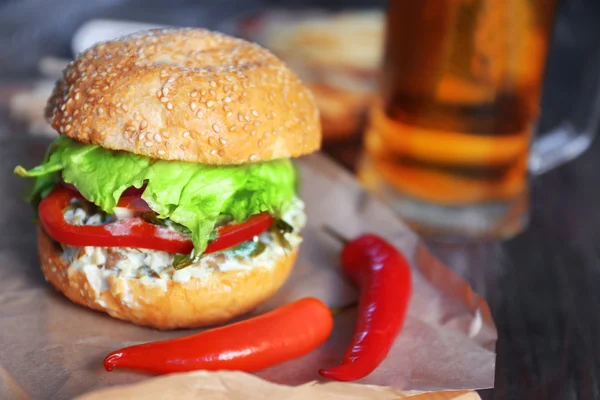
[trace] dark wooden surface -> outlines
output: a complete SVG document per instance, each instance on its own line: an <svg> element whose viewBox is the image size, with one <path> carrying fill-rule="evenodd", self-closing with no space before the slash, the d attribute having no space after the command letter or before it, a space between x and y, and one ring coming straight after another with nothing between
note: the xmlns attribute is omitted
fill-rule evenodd
<svg viewBox="0 0 600 400"><path fill-rule="evenodd" d="M455 245L431 243L431 250L469 280L476 290L489 301L498 330L496 384L495 390L482 395L491 399L599 399L600 355L600 290L600 193L597 189L600 169L600 143L596 142L592 149L576 161L533 181L531 222L527 230L513 239L503 243L476 243Z"/></svg>

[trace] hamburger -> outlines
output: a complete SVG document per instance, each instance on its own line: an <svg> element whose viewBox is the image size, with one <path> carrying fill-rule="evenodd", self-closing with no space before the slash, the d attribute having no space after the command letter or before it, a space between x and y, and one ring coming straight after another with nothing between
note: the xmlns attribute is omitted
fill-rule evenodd
<svg viewBox="0 0 600 400"><path fill-rule="evenodd" d="M28 170L18 165L16 174L36 179L29 199L39 213L38 246L42 270L47 280L73 302L140 325L163 329L198 327L220 323L249 311L272 295L284 283L295 261L305 220L302 201L296 195L297 177L291 158L317 151L321 141L320 119L312 96L293 72L269 51L249 42L201 29L167 29L145 31L93 46L68 65L47 103L46 117L59 136L50 146L44 162Z"/></svg>

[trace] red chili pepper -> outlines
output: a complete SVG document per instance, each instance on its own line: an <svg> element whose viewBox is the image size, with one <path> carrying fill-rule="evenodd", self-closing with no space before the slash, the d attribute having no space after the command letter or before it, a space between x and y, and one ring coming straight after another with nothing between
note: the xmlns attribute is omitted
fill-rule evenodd
<svg viewBox="0 0 600 400"><path fill-rule="evenodd" d="M318 346L328 338L333 326L333 319L327 306L315 298L305 298L254 318L181 338L132 346L111 353L104 360L105 369L110 372L115 368L127 368L162 373L182 372L202 369L207 370L239 370L249 372L256 371L304 355Z"/></svg>
<svg viewBox="0 0 600 400"><path fill-rule="evenodd" d="M120 247L143 248L183 254L191 253L194 245L187 235L169 230L147 222L138 216L102 225L88 226L72 225L65 221L63 212L72 198L83 198L80 194L58 184L47 197L42 199L38 208L41 223L46 233L55 240L63 244L78 246ZM243 223L226 225L217 229L218 237L208 245L203 254L220 251L251 239L268 229L274 223L274 218L266 212L251 217ZM121 198L119 203L143 208L143 204L134 202L135 196Z"/></svg>
<svg viewBox="0 0 600 400"><path fill-rule="evenodd" d="M396 248L383 239L373 234L366 234L347 243L342 252L341 257L343 270L360 289L360 298L358 306L358 315L352 342L340 364L332 368L319 370L321 375L328 378L344 381L357 380L370 374L386 357L403 324L411 293L411 274L408 262Z"/></svg>

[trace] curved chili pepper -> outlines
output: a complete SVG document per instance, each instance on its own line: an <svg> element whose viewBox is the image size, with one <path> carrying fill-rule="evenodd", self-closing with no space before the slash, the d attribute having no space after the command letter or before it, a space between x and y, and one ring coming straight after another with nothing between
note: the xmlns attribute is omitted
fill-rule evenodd
<svg viewBox="0 0 600 400"><path fill-rule="evenodd" d="M102 225L77 225L69 224L64 218L63 210L68 206L71 199L76 198L84 199L81 194L58 184L47 197L42 199L38 207L40 221L46 233L55 240L63 244L75 246L125 247L151 249L175 253L186 254L192 252L193 244L187 235L169 230L150 223L139 217L129 218ZM217 238L208 245L204 252L206 254L223 250L253 238L268 229L275 220L271 215L265 212L251 217L243 223L225 225L217 229Z"/></svg>
<svg viewBox="0 0 600 400"><path fill-rule="evenodd" d="M256 371L284 361L299 357L314 349L327 339L333 327L333 320L330 312L326 305L316 298L305 298L262 315L247 320L180 338L164 341L137 345L112 352L104 360L105 369L110 372L115 368L127 368L162 373L182 372L201 369L208 370L239 370L249 372Z"/></svg>
<svg viewBox="0 0 600 400"><path fill-rule="evenodd" d="M373 234L366 234L347 243L342 252L341 257L343 270L360 289L360 296L357 321L351 345L338 366L318 371L323 377L344 381L357 380L370 374L386 357L403 324L411 293L412 282L409 264L399 251L385 240Z"/></svg>

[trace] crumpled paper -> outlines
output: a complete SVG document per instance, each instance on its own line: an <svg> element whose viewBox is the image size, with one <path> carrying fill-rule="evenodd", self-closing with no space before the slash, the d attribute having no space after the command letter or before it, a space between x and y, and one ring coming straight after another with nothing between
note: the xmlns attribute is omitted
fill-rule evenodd
<svg viewBox="0 0 600 400"><path fill-rule="evenodd" d="M217 372L199 371L189 373L175 374L147 380L139 383L95 391L76 398L76 400L133 399L138 400L155 399L158 392L163 399L192 400L200 398L204 400L270 400L274 399L283 400L299 400L308 399L331 400L395 400L409 398L413 400L481 400L475 392L465 391L418 392L414 391L406 392L397 391L385 387L337 382L320 383L310 382L296 387L271 383L246 373L241 372L223 371Z"/></svg>
<svg viewBox="0 0 600 400"><path fill-rule="evenodd" d="M358 382L412 390L471 389L493 387L496 331L486 303L459 277L429 254L416 235L400 222L389 209L362 190L354 178L323 156L318 154L297 160L301 176L301 197L305 200L309 220L298 260L292 275L281 291L254 312L259 313L302 297L316 296L333 308L348 306L356 301L356 290L343 278L338 263L340 244L322 232L322 226L327 225L350 238L365 232L374 232L388 239L404 252L413 267L414 291L405 325L386 360L371 375ZM10 175L10 171L16 164L33 165L41 160L48 141L42 138L22 138L3 141L0 151L0 207L5 211L0 218L0 340L2 347L0 357L0 398L70 398L90 390L147 379L150 375L129 371L119 370L109 373L103 369L102 360L112 350L143 342L162 340L192 333L188 331L161 332L132 325L73 304L50 287L44 280L40 270L35 241L35 228L31 221L34 214L17 194L24 193L28 183ZM356 310L351 308L335 317L335 329L329 340L316 350L303 357L260 371L256 375L272 382L294 385L321 380L317 369L334 365L342 356L353 332Z"/></svg>

